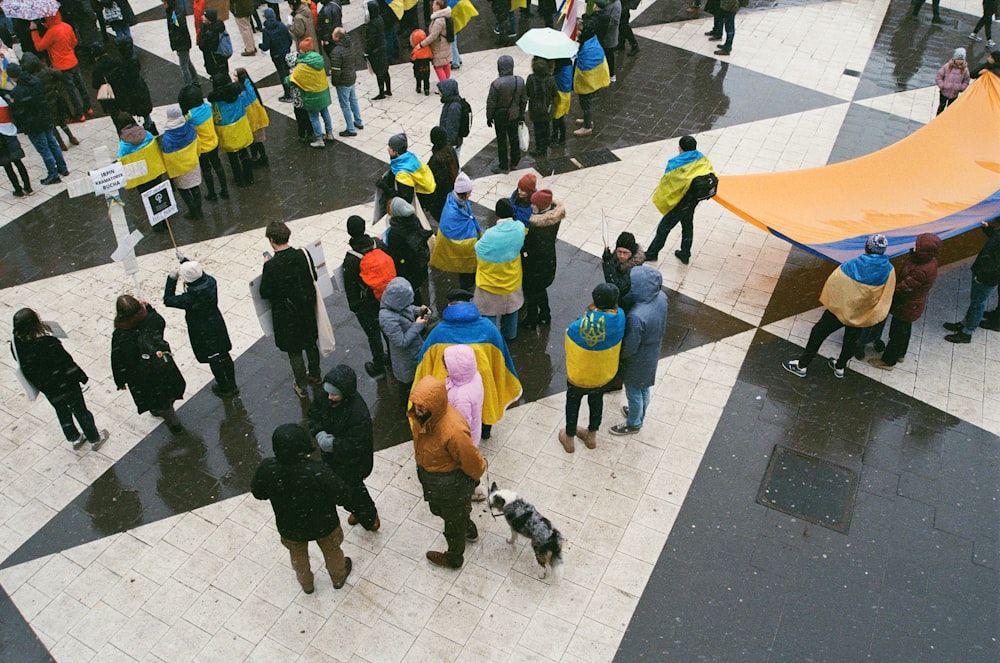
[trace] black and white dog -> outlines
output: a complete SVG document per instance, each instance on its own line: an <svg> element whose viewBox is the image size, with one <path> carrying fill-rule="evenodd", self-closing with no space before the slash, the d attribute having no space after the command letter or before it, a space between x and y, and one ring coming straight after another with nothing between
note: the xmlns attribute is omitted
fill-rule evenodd
<svg viewBox="0 0 1000 663"><path fill-rule="evenodd" d="M494 481L490 487L489 498L490 507L502 510L512 533L507 543L514 544L519 534L531 540L536 559L541 567L540 578L545 578L547 574L547 566L551 569L555 578L560 579L563 561L561 555L562 535L553 526L550 521L539 513L533 505L519 498L514 491L499 489Z"/></svg>

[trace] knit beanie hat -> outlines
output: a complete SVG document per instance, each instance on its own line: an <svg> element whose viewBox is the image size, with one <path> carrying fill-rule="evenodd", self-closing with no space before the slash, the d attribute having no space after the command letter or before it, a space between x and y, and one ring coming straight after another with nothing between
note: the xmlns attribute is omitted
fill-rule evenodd
<svg viewBox="0 0 1000 663"><path fill-rule="evenodd" d="M210 8L203 11L203 16L211 22L214 22L218 20L218 10L214 8Z"/></svg>
<svg viewBox="0 0 1000 663"><path fill-rule="evenodd" d="M498 219L506 219L513 218L514 212L512 202L507 198L502 198L497 200L495 207L495 212Z"/></svg>
<svg viewBox="0 0 1000 663"><path fill-rule="evenodd" d="M532 194L531 199L531 203L540 211L548 209L551 205L553 197L552 192L548 189L541 189Z"/></svg>
<svg viewBox="0 0 1000 663"><path fill-rule="evenodd" d="M179 105L173 104L175 105L168 106L166 110L166 116L167 118L165 126L167 130L179 128L185 124L183 114Z"/></svg>
<svg viewBox="0 0 1000 663"><path fill-rule="evenodd" d="M401 154L407 151L408 147L408 141L405 133L398 133L391 137L388 142L388 147L398 154Z"/></svg>
<svg viewBox="0 0 1000 663"><path fill-rule="evenodd" d="M396 197L392 199L390 206L390 215L393 217L406 217L414 215L415 211L414 207L403 198L399 197Z"/></svg>
<svg viewBox="0 0 1000 663"><path fill-rule="evenodd" d="M440 126L436 126L431 129L430 138L433 150L438 150L448 144L448 139L446 130Z"/></svg>
<svg viewBox="0 0 1000 663"><path fill-rule="evenodd" d="M301 40L298 47L299 53L305 53L313 50L314 46L313 41L309 36Z"/></svg>
<svg viewBox="0 0 1000 663"><path fill-rule="evenodd" d="M530 173L527 173L518 180L517 187L519 189L531 193L536 190L537 183L536 176Z"/></svg>
<svg viewBox="0 0 1000 663"><path fill-rule="evenodd" d="M351 215L347 221L347 230L351 238L357 238L363 236L365 233L365 222L363 218L357 215Z"/></svg>
<svg viewBox="0 0 1000 663"><path fill-rule="evenodd" d="M460 172L454 183L454 191L457 193L467 193L473 191L473 180L468 175L463 172Z"/></svg>
<svg viewBox="0 0 1000 663"><path fill-rule="evenodd" d="M608 283L601 283L592 290L592 300L596 308L605 310L616 308L619 294L619 290L614 284Z"/></svg>
<svg viewBox="0 0 1000 663"><path fill-rule="evenodd" d="M959 47L954 50L953 54L952 59L966 59L966 49L962 47Z"/></svg>
<svg viewBox="0 0 1000 663"><path fill-rule="evenodd" d="M183 281L187 283L191 283L202 277L203 273L202 265L195 261L186 261L179 267L178 272Z"/></svg>
<svg viewBox="0 0 1000 663"><path fill-rule="evenodd" d="M880 255L884 255L885 252L888 246L888 241L885 235L881 234L873 234L868 239L865 247L866 253Z"/></svg>
<svg viewBox="0 0 1000 663"><path fill-rule="evenodd" d="M263 10L263 15L265 19L274 19L275 15L274 10L269 7Z"/></svg>
<svg viewBox="0 0 1000 663"><path fill-rule="evenodd" d="M633 234L629 232L623 232L617 237L615 248L625 248L635 255L638 246Z"/></svg>

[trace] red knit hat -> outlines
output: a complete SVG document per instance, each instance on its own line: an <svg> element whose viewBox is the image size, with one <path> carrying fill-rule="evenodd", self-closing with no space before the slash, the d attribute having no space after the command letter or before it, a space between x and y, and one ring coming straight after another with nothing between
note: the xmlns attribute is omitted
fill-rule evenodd
<svg viewBox="0 0 1000 663"><path fill-rule="evenodd" d="M542 189L535 192L531 197L531 203L540 211L546 210L551 206L553 197L552 192L548 189Z"/></svg>
<svg viewBox="0 0 1000 663"><path fill-rule="evenodd" d="M530 193L535 191L537 182L535 174L527 173L518 180L517 187L519 189Z"/></svg>

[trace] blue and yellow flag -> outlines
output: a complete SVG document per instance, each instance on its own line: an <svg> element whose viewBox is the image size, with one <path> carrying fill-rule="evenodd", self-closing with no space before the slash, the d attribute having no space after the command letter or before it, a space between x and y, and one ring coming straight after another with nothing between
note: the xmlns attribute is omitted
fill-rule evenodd
<svg viewBox="0 0 1000 663"><path fill-rule="evenodd" d="M521 253L527 229L519 221L511 220L497 224L487 230L475 245L475 252L477 257L476 286L485 291L496 295L507 296L522 287L523 272L521 265Z"/></svg>
<svg viewBox="0 0 1000 663"><path fill-rule="evenodd" d="M576 57L573 81L573 89L578 94L590 94L610 85L610 77L608 65L603 50L597 37L593 36L581 45Z"/></svg>
<svg viewBox="0 0 1000 663"><path fill-rule="evenodd" d="M122 140L119 141L119 160L123 165L146 160L147 174L126 181L126 188L130 189L153 180L167 171L166 170L159 144L150 132L146 131L143 142L139 145L135 145Z"/></svg>
<svg viewBox="0 0 1000 663"><path fill-rule="evenodd" d="M714 172L711 163L699 150L689 150L681 153L669 160L659 184L653 194L652 200L661 214L666 214L676 206L687 192L694 178Z"/></svg>
<svg viewBox="0 0 1000 663"><path fill-rule="evenodd" d="M558 119L566 115L570 109L571 97L573 90L573 77L574 67L570 64L566 64L556 70L554 74L557 90L557 96L554 101L553 118Z"/></svg>
<svg viewBox="0 0 1000 663"><path fill-rule="evenodd" d="M625 313L618 308L614 313L602 310L589 311L571 324L567 330L565 340L567 379L573 385L584 388L595 388L606 384L613 379L618 370L621 345L624 336L625 324Z"/></svg>
<svg viewBox="0 0 1000 663"><path fill-rule="evenodd" d="M185 175L199 166L198 135L194 127L185 123L179 127L165 130L159 139L163 159L168 177L173 178Z"/></svg>
<svg viewBox="0 0 1000 663"><path fill-rule="evenodd" d="M215 129L211 105L204 101L200 106L192 109L186 114L186 121L194 127L198 135L199 150L199 154L203 154L213 151L218 145L218 138Z"/></svg>
<svg viewBox="0 0 1000 663"><path fill-rule="evenodd" d="M452 11L451 15L453 22L454 33L457 34L464 28L471 19L479 15L477 10L470 0L448 0L448 4Z"/></svg>
<svg viewBox="0 0 1000 663"><path fill-rule="evenodd" d="M844 263L829 276L820 295L820 302L845 325L851 327L869 327L885 320L888 314L895 288L895 273L893 267L885 255L863 254Z"/></svg>
<svg viewBox="0 0 1000 663"><path fill-rule="evenodd" d="M422 162L411 152L407 151L391 160L390 167L397 181L404 185L412 187L418 194L429 194L435 191L436 183L432 172L428 166Z"/></svg>
<svg viewBox="0 0 1000 663"><path fill-rule="evenodd" d="M501 419L506 408L520 397L523 390L506 343L496 325L481 317L479 310L472 302L458 302L449 305L442 311L442 321L432 329L423 344L414 380L415 384L426 375L432 375L444 381L447 375L444 359L444 350L453 345L466 345L472 349L476 356L478 371L483 381L484 397L482 412L482 423L492 426Z"/></svg>
<svg viewBox="0 0 1000 663"><path fill-rule="evenodd" d="M454 273L475 273L477 265L475 245L482 232L478 222L474 216L470 201L459 202L453 193L449 193L442 211L434 248L430 260L431 266L442 271Z"/></svg>

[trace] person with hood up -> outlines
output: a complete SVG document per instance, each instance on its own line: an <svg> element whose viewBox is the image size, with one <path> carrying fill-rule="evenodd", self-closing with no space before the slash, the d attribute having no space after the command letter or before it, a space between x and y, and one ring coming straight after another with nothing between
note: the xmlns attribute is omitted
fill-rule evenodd
<svg viewBox="0 0 1000 663"><path fill-rule="evenodd" d="M302 54L312 51L318 51L320 45L317 36L314 19L310 7L310 3L299 0L287 0L292 13L288 23L290 33L294 39L297 51Z"/></svg>
<svg viewBox="0 0 1000 663"><path fill-rule="evenodd" d="M278 79L281 83L284 93L279 99L280 102L291 102L290 89L287 80L290 70L285 57L291 52L292 37L288 29L278 18L274 10L269 7L263 10L264 20L262 30L262 40L259 46L262 51L268 52L278 75Z"/></svg>
<svg viewBox="0 0 1000 663"><path fill-rule="evenodd" d="M179 105L172 105L166 109L167 119L164 133L159 137L160 147L167 175L172 181L188 209L183 218L191 220L203 219L200 188L201 182L201 169L199 163L197 130L185 121Z"/></svg>
<svg viewBox="0 0 1000 663"><path fill-rule="evenodd" d="M874 234L867 239L863 254L845 262L827 278L819 299L826 309L812 328L806 347L797 359L782 362L782 368L798 377L806 378L808 366L818 353L822 344L830 334L843 327L845 331L841 350L837 359L829 358L828 363L837 379L844 378L846 365L859 345L865 330L884 321L888 314L896 281L895 271L885 254L889 242L883 234Z"/></svg>
<svg viewBox="0 0 1000 663"><path fill-rule="evenodd" d="M379 238L365 234L365 221L359 216L353 215L348 218L349 249L345 255L343 263L344 288L349 308L356 316L361 327L366 335L372 356L372 360L364 364L365 371L371 378L380 378L385 376L386 355L383 346L383 339L378 320L379 316L380 302L371 287L367 286L362 279L360 263L366 253L377 249L388 253L387 248Z"/></svg>
<svg viewBox="0 0 1000 663"><path fill-rule="evenodd" d="M423 208L439 221L448 195L454 189L454 182L460 172L457 153L449 143L447 131L440 126L436 126L431 129L430 136L432 148L432 155L427 163L433 174L435 181L435 192L421 198Z"/></svg>
<svg viewBox="0 0 1000 663"><path fill-rule="evenodd" d="M301 588L308 595L315 591L314 577L309 560L308 543L314 540L322 552L326 568L335 589L343 588L352 569L352 559L343 555L343 532L337 512L337 505L342 504L345 491L344 483L328 465L310 458L313 448L308 433L299 424L284 424L275 429L271 439L275 457L264 459L258 467L251 482L251 491L256 500L270 500L282 545L289 550L291 564Z"/></svg>
<svg viewBox="0 0 1000 663"><path fill-rule="evenodd" d="M501 419L506 408L520 397L522 388L507 344L496 325L482 317L476 305L472 302L473 294L465 289L453 289L447 293L448 304L442 313L442 319L429 333L421 349L420 359L415 377L417 381L426 375L432 375L443 380L447 375L443 353L450 346L460 344L472 348L476 355L478 369L484 385L484 399L482 417L482 439L489 439L492 425Z"/></svg>
<svg viewBox="0 0 1000 663"><path fill-rule="evenodd" d="M462 98L459 93L459 85L457 80L449 78L437 83L437 88L440 94L442 106L438 124L445 130L448 143L454 148L456 159L460 154L464 138L461 134L463 109Z"/></svg>
<svg viewBox="0 0 1000 663"><path fill-rule="evenodd" d="M21 65L24 70L37 77L42 82L49 108L52 109L55 128L61 129L70 145L79 145L79 141L73 134L68 125L68 121L74 121L70 107L70 101L67 96L63 73L51 67L45 66L34 53L24 53L21 59ZM56 130L55 135L62 151L66 152L69 148Z"/></svg>
<svg viewBox="0 0 1000 663"><path fill-rule="evenodd" d="M662 338L666 329L668 305L667 295L662 291L662 274L650 266L642 265L632 270L631 283L634 304L627 314L620 354L621 373L628 405L623 410L627 421L611 428L610 432L615 435L625 435L637 433L641 429L650 401L650 388L655 382Z"/></svg>
<svg viewBox="0 0 1000 663"><path fill-rule="evenodd" d="M205 200L212 201L217 200L213 171L219 182L219 196L225 199L229 198L226 176L219 157L219 139L215 127L212 106L204 100L200 86L190 85L182 88L178 96L178 102L188 124L195 128L198 138L199 162L207 190Z"/></svg>
<svg viewBox="0 0 1000 663"><path fill-rule="evenodd" d="M257 87L244 67L236 69L237 81L242 87L241 96L243 100L247 117L253 137L253 141L249 147L250 163L251 167L269 167L269 160L265 149L266 135L266 129L269 125L269 117Z"/></svg>
<svg viewBox="0 0 1000 663"><path fill-rule="evenodd" d="M184 84L189 86L198 80L198 75L190 59L190 51L192 43L183 5L178 9L176 0L161 0L164 7L168 38L170 49L176 53Z"/></svg>
<svg viewBox="0 0 1000 663"><path fill-rule="evenodd" d="M528 98L528 116L533 126L535 137L535 149L530 153L537 157L546 157L550 141L552 123L556 100L558 96L558 90L555 79L552 74L553 64L551 60L536 57L532 59L532 73L528 77L526 83L526 90Z"/></svg>
<svg viewBox="0 0 1000 663"><path fill-rule="evenodd" d="M523 123L527 104L524 80L519 76L514 75L514 61L510 55L501 55L497 60L498 77L491 83L486 103L486 126L494 128L497 141L498 164L492 167L492 172L497 174L506 173L518 166L521 156L517 132L519 124Z"/></svg>
<svg viewBox="0 0 1000 663"><path fill-rule="evenodd" d="M429 46L421 46L421 44L426 37L426 33L422 29L417 29L410 33L410 42L412 47L410 58L412 65L413 74L416 82L416 92L419 94L422 90L425 96L429 96L429 85L430 69L433 58L433 52Z"/></svg>
<svg viewBox="0 0 1000 663"><path fill-rule="evenodd" d="M162 175L166 173L166 168L160 146L153 134L138 124L130 114L121 111L115 118L116 125L120 126L118 160L123 164L134 163L145 160L147 170L146 174L127 180L126 189L136 188L141 194L160 182ZM153 228L166 230L165 224L158 224Z"/></svg>
<svg viewBox="0 0 1000 663"><path fill-rule="evenodd" d="M554 280L557 262L556 240L560 225L565 216L565 209L562 203L554 201L551 190L543 189L535 192L531 197L531 207L533 212L529 220L529 225L522 252L522 264L525 302L524 307L525 315L521 325L528 329L552 323L547 290Z"/></svg>
<svg viewBox="0 0 1000 663"><path fill-rule="evenodd" d="M342 504L350 513L348 520L349 525L361 524L367 531L377 531L381 526L376 507L363 481L372 473L374 452L372 418L368 407L361 395L357 392L357 376L351 367L341 364L333 368L324 378L323 385L325 398L317 398L310 407L307 417L310 432L315 436L324 461L344 483L345 488Z"/></svg>
<svg viewBox="0 0 1000 663"><path fill-rule="evenodd" d="M440 379L427 375L418 382L411 393L412 406L407 413L413 437L417 474L430 512L444 520L444 536L448 546L446 552L428 551L425 556L434 565L446 568L457 569L463 566L466 541L478 541L478 530L470 518L471 510L471 497L485 470L486 464L477 447L473 444L468 424L461 413L448 402L446 386Z"/></svg>
<svg viewBox="0 0 1000 663"><path fill-rule="evenodd" d="M495 323L508 343L516 338L518 314L524 302L522 285L523 279L521 254L526 232L525 226L513 219L513 208L509 199L499 199L494 207L498 223L485 231L474 247L477 259L476 286L474 301L483 316Z"/></svg>
<svg viewBox="0 0 1000 663"><path fill-rule="evenodd" d="M198 363L208 363L216 382L211 387L212 392L221 398L229 398L240 394L236 381L234 363L229 354L232 346L225 321L218 306L218 286L215 278L205 272L199 262L181 259L180 267L169 274L166 281L163 299L165 306L184 310L190 344ZM177 278L184 280L184 293L176 294Z"/></svg>
<svg viewBox="0 0 1000 663"><path fill-rule="evenodd" d="M154 135L158 135L158 131L154 122L151 117L152 107L152 101L149 88L142 74L140 61L131 38L126 38L117 41L117 47L120 58L123 77L126 83L124 97L117 100L119 107L135 116L143 118L143 126Z"/></svg>
<svg viewBox="0 0 1000 663"><path fill-rule="evenodd" d="M567 329L564 342L566 355L567 385L565 413L566 427L558 432L559 442L567 453L575 452L574 437L579 438L589 450L596 448L596 436L603 419L603 395L609 382L615 378L619 365L621 345L625 331L625 313L617 306L618 292L614 284L602 283L592 290L592 301L584 315L572 322ZM589 413L588 429L577 427L581 402L585 395L588 401Z"/></svg>
<svg viewBox="0 0 1000 663"><path fill-rule="evenodd" d="M471 196L474 181L461 171L456 179L451 193L447 195L441 214L435 243L429 265L444 272L458 273L459 287L468 290L475 288L475 273L477 267L475 245L482 233L481 227L473 212L471 201Z"/></svg>
<svg viewBox="0 0 1000 663"><path fill-rule="evenodd" d="M6 100L0 95L0 164L4 169L13 189L13 197L20 198L34 194L26 167L23 163L24 152L17 138L17 127L13 124L9 106ZM17 173L13 172L16 167Z"/></svg>
<svg viewBox="0 0 1000 663"><path fill-rule="evenodd" d="M334 141L332 122L329 111L331 100L329 82L325 73L323 58L319 53L311 50L311 42L299 45L299 54L297 62L289 77L289 81L301 90L303 107L308 114L315 138L309 145L315 148L325 148L325 141ZM321 127L320 120L321 116L323 122Z"/></svg>
<svg viewBox="0 0 1000 663"><path fill-rule="evenodd" d="M509 198L514 210L513 218L522 223L527 229L532 213L531 200L531 196L535 193L537 185L537 180L535 175L529 172L520 178L515 189L511 194Z"/></svg>
<svg viewBox="0 0 1000 663"><path fill-rule="evenodd" d="M99 449L108 438L108 430L98 431L93 415L87 408L81 388L90 379L53 334L49 325L41 321L37 313L28 307L16 312L13 318L11 349L13 356L24 376L36 390L44 394L54 409L65 437L75 451L88 441L93 451ZM74 425L74 417L82 432Z"/></svg>
<svg viewBox="0 0 1000 663"><path fill-rule="evenodd" d="M150 305L129 295L120 295L116 302L116 314L111 342L111 362L114 381L118 389L129 391L140 415L148 410L153 415L163 419L172 433L180 433L183 428L174 409L174 402L183 398L186 384L176 364L168 344L163 337L166 322Z"/></svg>
<svg viewBox="0 0 1000 663"><path fill-rule="evenodd" d="M408 140L405 133L398 133L389 138L387 150L390 160L390 167L377 182L376 207L378 215L373 221L378 221L383 213L389 213L389 205L393 197L399 197L414 205L414 194L431 194L435 191L436 185L433 174L429 167L408 150Z"/></svg>
<svg viewBox="0 0 1000 663"><path fill-rule="evenodd" d="M72 27L62 19L61 14L57 13L44 19L46 30L44 35L40 34L33 20L30 25L33 43L38 52L46 52L52 67L62 73L64 88L71 102L74 121L81 122L86 120L88 115L93 115L93 110L89 94L83 80L75 52L78 42L76 34Z"/></svg>
<svg viewBox="0 0 1000 663"><path fill-rule="evenodd" d="M198 38L198 45L203 54L206 71L211 79L218 73L224 74L228 79L229 71L229 58L232 54L231 39L225 27L225 23L218 18L218 10L211 8L204 11L202 18L202 25Z"/></svg>
<svg viewBox="0 0 1000 663"><path fill-rule="evenodd" d="M41 182L44 186L61 183L60 175L67 177L69 173L56 137L52 116L41 81L35 76L22 69L21 65L13 63L7 66L7 76L16 83L14 89L1 91L9 105L12 118L19 132L26 134L46 167L47 175Z"/></svg>
<svg viewBox="0 0 1000 663"><path fill-rule="evenodd" d="M383 238L389 254L395 262L397 276L404 278L409 282L413 291L413 303L419 307L422 303L421 289L428 279L428 265L430 254L427 243L433 232L422 226L416 215L414 207L401 198L393 198L390 207L390 219L389 226Z"/></svg>
<svg viewBox="0 0 1000 663"><path fill-rule="evenodd" d="M932 233L922 233L915 239L915 246L899 270L889 312L892 317L889 329L889 339L880 358L869 359L868 363L880 369L891 370L896 363L902 361L908 349L913 322L917 321L923 313L930 291L936 280L938 272L937 258L940 252L942 242L938 236ZM878 326L879 337L885 321Z"/></svg>
<svg viewBox="0 0 1000 663"><path fill-rule="evenodd" d="M446 36L446 22L451 19L451 10L447 0L434 0L433 5L434 10L430 17L427 34L419 43L418 47L430 47L432 54L432 63L439 81L450 78L452 58L452 47Z"/></svg>
<svg viewBox="0 0 1000 663"><path fill-rule="evenodd" d="M366 6L367 19L364 30L364 55L376 78L379 92L372 100L381 100L392 96L389 66L386 48L384 20L380 9L377 0L369 0Z"/></svg>
<svg viewBox="0 0 1000 663"><path fill-rule="evenodd" d="M970 302L964 317L961 321L945 323L944 328L953 333L945 336L945 340L952 343L966 344L971 342L972 336L983 320L986 302L1000 283L1000 217L982 223L982 230L987 236L986 243L979 252L971 267L972 279L970 294Z"/></svg>
<svg viewBox="0 0 1000 663"><path fill-rule="evenodd" d="M966 59L966 50L962 48L956 48L951 59L939 69L936 75L936 83L939 89L939 102L937 114L939 114L958 98L959 94L969 86L971 77Z"/></svg>
<svg viewBox="0 0 1000 663"><path fill-rule="evenodd" d="M329 53L331 81L337 92L338 101L345 120L346 128L338 134L342 137L352 137L357 135L357 130L365 129L361 116L355 87L356 79L356 68L351 39L343 27L338 27L333 29L332 38L333 46Z"/></svg>
<svg viewBox="0 0 1000 663"><path fill-rule="evenodd" d="M638 246L633 234L627 231L622 233L617 237L614 253L606 246L602 258L602 265L605 281L614 284L619 290L619 307L624 309L627 313L631 305L631 301L628 297L631 291L631 280L630 276L633 269L645 262L645 254Z"/></svg>
<svg viewBox="0 0 1000 663"><path fill-rule="evenodd" d="M454 345L444 349L444 359L447 375L445 382L449 403L458 410L469 425L472 442L478 448L481 440L482 432L482 411L484 400L483 380L479 373L475 351L464 345ZM471 501L484 501L487 495L481 483L477 483Z"/></svg>
<svg viewBox="0 0 1000 663"><path fill-rule="evenodd" d="M382 295L379 314L379 325L388 345L392 372L398 383L399 394L401 405L406 408L419 359L422 341L422 332L426 325L428 308L413 305L414 295L411 285L405 278L395 277L388 285Z"/></svg>
<svg viewBox="0 0 1000 663"><path fill-rule="evenodd" d="M221 150L227 155L234 182L239 187L248 187L254 184L249 146L253 143L253 132L246 112L248 101L244 86L230 78L229 74L220 72L212 76L213 89L207 99L211 103Z"/></svg>

